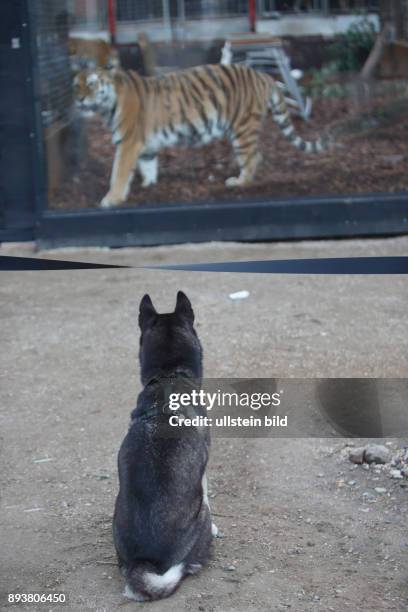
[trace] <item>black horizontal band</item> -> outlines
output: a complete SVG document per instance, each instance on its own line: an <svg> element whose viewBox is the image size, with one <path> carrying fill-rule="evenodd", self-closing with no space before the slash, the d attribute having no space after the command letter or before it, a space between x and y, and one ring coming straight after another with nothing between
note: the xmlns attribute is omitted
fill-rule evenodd
<svg viewBox="0 0 408 612"><path fill-rule="evenodd" d="M0 260L0 270L6 271L43 270L64 270L108 268L135 268L188 271L270 274L341 274L350 275L354 274L365 275L373 274L382 275L408 274L408 257L404 256L394 257L366 257L301 259L246 261L238 261L190 264L173 264L157 266L144 266L120 265L39 258L18 257L1 255Z"/></svg>

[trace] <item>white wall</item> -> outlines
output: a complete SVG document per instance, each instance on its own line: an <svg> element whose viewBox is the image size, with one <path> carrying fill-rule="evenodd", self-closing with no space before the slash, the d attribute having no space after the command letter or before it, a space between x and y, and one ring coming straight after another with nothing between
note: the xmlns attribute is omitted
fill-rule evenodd
<svg viewBox="0 0 408 612"><path fill-rule="evenodd" d="M258 19L257 24L257 33L268 34L275 36L297 36L320 35L329 38L345 32L353 22L361 18L357 16L343 15L326 17L313 15L291 15L276 19ZM216 38L224 38L230 34L248 32L248 18L237 18L223 18L196 20L189 20L185 22L185 29L179 24L175 31L176 37L181 40L208 40ZM171 40L171 28L161 20L152 21L125 23L117 23L117 43L136 43L138 33L146 32L152 41L166 41ZM108 40L109 36L106 31L88 32L82 27L77 30L73 29L71 34L89 38L102 37ZM379 20L377 14L372 14L368 16L378 30L379 26Z"/></svg>
<svg viewBox="0 0 408 612"><path fill-rule="evenodd" d="M258 33L266 33L278 36L303 36L320 34L325 37L331 37L346 32L349 27L356 21L360 20L361 17L350 15L343 15L326 17L322 16L294 16L288 16L278 20L264 20L258 21L257 28ZM378 31L379 27L379 20L377 14L371 14L367 17L374 23Z"/></svg>

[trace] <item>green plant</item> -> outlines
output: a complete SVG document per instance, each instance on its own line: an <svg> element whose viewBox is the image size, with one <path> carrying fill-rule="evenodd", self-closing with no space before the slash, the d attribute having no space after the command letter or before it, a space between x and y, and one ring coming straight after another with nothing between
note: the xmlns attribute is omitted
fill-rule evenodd
<svg viewBox="0 0 408 612"><path fill-rule="evenodd" d="M310 73L310 81L305 88L307 94L314 98L329 97L343 97L346 93L344 86L336 80L339 71L335 62L331 62L319 69L313 69Z"/></svg>
<svg viewBox="0 0 408 612"><path fill-rule="evenodd" d="M332 60L336 65L337 70L341 72L358 71L362 68L375 42L376 34L376 29L374 24L367 17L363 17L352 24L344 34L340 36L332 46L330 50L330 56Z"/></svg>

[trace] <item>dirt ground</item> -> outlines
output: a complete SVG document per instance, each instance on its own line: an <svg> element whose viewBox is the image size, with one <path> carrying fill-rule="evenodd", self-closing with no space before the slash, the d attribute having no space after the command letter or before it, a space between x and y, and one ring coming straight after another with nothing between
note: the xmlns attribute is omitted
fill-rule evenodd
<svg viewBox="0 0 408 612"><path fill-rule="evenodd" d="M139 205L179 203L234 201L258 198L404 191L408 189L408 159L406 148L408 137L408 106L405 101L399 106L390 108L390 98L379 97L368 101L354 97L336 98L322 98L315 100L313 114L309 123L294 119L298 131L303 137L313 139L322 135L333 134L339 147L319 155L308 155L298 151L285 140L270 117L266 120L260 143L263 161L252 185L233 189L225 187L225 179L238 173L230 144L225 141L216 141L204 147L192 148L174 148L163 150L159 156L159 180L157 184L144 189L136 171L127 203ZM50 206L57 209L76 209L97 207L108 189L114 151L110 133L99 118L86 121L88 149L79 155L82 160L51 199Z"/></svg>
<svg viewBox="0 0 408 612"><path fill-rule="evenodd" d="M218 612L333 611L403 611L408 607L408 488L371 469L355 468L344 456L345 439L331 438L324 426L318 439L248 439L214 438L209 474L210 499L217 524L225 537L215 541L211 564L196 576L187 578L172 598L154 604L138 604L123 599L123 582L116 569L111 532L113 503L117 488L116 455L139 389L137 309L141 296L148 291L160 311L172 310L178 288L188 293L196 312L197 329L203 345L206 377L407 377L408 367L407 307L408 289L406 277L337 277L193 273L135 269L0 274L0 325L1 512L0 609L96 611L133 610L143 606L152 611ZM298 257L407 254L407 237L396 239L256 245L216 244L117 250L70 250L42 253L38 256L134 264ZM18 606L7 603L8 592L66 593L68 605ZM250 292L248 299L234 302L227 296L244 288ZM31 254L16 247L1 247L0 254ZM407 439L387 440L391 449L408 445Z"/></svg>

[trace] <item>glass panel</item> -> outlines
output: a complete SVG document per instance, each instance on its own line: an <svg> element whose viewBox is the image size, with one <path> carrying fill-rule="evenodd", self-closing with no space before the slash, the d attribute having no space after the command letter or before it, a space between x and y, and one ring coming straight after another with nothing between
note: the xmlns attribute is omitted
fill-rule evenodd
<svg viewBox="0 0 408 612"><path fill-rule="evenodd" d="M408 68L408 2L386 4L380 21L377 1L349 0L257 1L257 34L250 33L249 2L242 0L163 0L145 1L117 0L115 15L109 15L109 2L100 0L40 0L36 3L38 53L45 149L47 161L49 207L62 210L119 205L131 206L266 199L408 191L408 158L405 151L408 138L407 84ZM212 63L212 70L190 73L190 68ZM99 89L84 113L91 89ZM74 88L74 78L81 80L83 87ZM115 150L122 154L114 167ZM115 45L110 45L111 34L115 34ZM258 122L263 113L267 114L262 124Z"/></svg>

